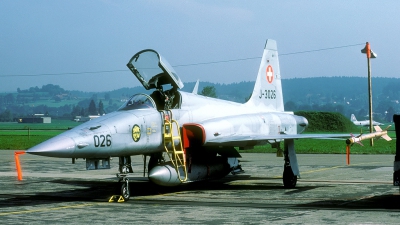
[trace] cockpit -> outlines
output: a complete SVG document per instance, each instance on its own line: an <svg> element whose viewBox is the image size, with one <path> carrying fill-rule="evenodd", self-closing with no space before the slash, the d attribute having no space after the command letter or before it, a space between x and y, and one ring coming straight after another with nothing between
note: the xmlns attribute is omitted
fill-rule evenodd
<svg viewBox="0 0 400 225"><path fill-rule="evenodd" d="M117 110L125 110L142 109L153 108L157 108L155 103L151 97L149 95L145 94L138 94L134 95L125 103Z"/></svg>
<svg viewBox="0 0 400 225"><path fill-rule="evenodd" d="M121 106L118 110L125 110L144 109L153 108L159 110L177 109L180 108L181 101L181 97L180 93L173 88L166 91L159 90L155 90L151 95L143 94L136 94L131 97L128 101Z"/></svg>
<svg viewBox="0 0 400 225"><path fill-rule="evenodd" d="M158 110L167 110L180 108L181 102L181 96L178 90L184 86L180 79L170 64L157 52L151 49L146 49L135 54L126 65L142 84L146 90L155 89L152 94L148 95L144 94L135 95L125 104L119 110L137 109L134 107L144 107L150 105ZM168 85L170 89L164 90Z"/></svg>

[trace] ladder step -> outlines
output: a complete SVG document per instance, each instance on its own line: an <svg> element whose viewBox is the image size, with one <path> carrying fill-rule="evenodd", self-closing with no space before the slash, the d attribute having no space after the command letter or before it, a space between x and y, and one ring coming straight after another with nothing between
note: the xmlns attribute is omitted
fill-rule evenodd
<svg viewBox="0 0 400 225"><path fill-rule="evenodd" d="M164 147L168 155L178 174L179 180L184 183L187 179L188 173L186 167L186 155L183 149L181 136L180 135L180 129L177 121L172 119L172 113L173 112L169 111L168 119L164 119L164 131L163 133ZM163 110L163 116L166 118L165 112ZM174 131L176 131L178 135L174 135ZM182 170L183 174L179 171Z"/></svg>

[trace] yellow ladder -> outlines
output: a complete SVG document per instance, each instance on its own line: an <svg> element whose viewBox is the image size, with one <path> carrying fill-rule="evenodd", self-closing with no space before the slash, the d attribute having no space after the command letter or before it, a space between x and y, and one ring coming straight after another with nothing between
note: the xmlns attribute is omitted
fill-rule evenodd
<svg viewBox="0 0 400 225"><path fill-rule="evenodd" d="M178 175L178 177L181 182L186 182L188 175L186 165L186 157L184 149L183 150L179 126L177 121L172 119L172 111L167 109L167 112L161 110L164 121L164 130L163 134L164 138L164 146L167 153ZM174 136L174 130L176 130L177 136ZM181 175L180 168L181 168L183 172L183 176Z"/></svg>

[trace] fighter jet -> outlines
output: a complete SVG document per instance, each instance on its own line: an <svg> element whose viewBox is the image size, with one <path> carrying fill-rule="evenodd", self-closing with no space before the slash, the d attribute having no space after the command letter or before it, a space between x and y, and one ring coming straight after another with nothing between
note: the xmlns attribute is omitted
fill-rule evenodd
<svg viewBox="0 0 400 225"><path fill-rule="evenodd" d="M350 119L355 125L360 126L368 126L370 125L370 121L368 120L358 121L353 113L352 115L351 113L351 117ZM373 125L372 123L373 126L379 126L384 124L374 121L372 121Z"/></svg>
<svg viewBox="0 0 400 225"><path fill-rule="evenodd" d="M187 93L180 90L184 85L172 66L157 51L150 49L143 50L135 54L126 65L147 90L153 90L152 94L135 94L116 111L87 122L63 133L27 150L27 153L44 156L75 159L85 158L87 170L110 169L110 157L119 157L119 172L117 176L121 182L121 195L126 201L130 196L128 174L132 172L131 156L138 155L151 156L147 165L145 156L144 164L147 168L149 180L159 185L173 186L198 181L221 178L230 173L237 173L242 171L238 160L241 156L236 149L250 149L257 145L270 144L278 150L283 150L283 185L288 188L294 188L300 175L293 139L308 138L349 138L350 134L302 134L308 126L307 118L284 111L281 78L276 41L268 39L265 45L253 92L245 104L197 95L197 90Z"/></svg>

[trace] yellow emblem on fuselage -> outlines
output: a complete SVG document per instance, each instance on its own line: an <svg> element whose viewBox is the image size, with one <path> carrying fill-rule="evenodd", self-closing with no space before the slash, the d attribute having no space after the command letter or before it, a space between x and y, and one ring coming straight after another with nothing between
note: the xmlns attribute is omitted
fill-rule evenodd
<svg viewBox="0 0 400 225"><path fill-rule="evenodd" d="M139 126L135 124L132 129L132 137L135 142L138 142L140 139L141 135L141 131Z"/></svg>

